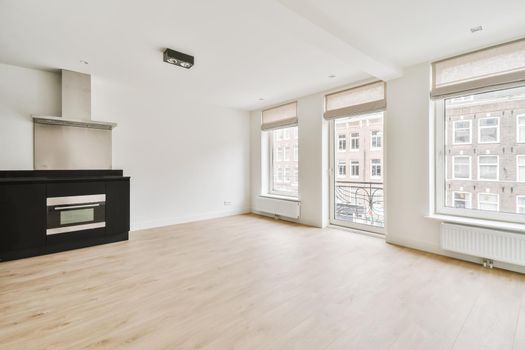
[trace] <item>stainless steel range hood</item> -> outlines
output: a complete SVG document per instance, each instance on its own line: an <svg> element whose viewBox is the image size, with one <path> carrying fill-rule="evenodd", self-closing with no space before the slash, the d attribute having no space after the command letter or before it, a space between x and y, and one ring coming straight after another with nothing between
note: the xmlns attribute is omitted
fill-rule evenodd
<svg viewBox="0 0 525 350"><path fill-rule="evenodd" d="M118 125L112 122L95 121L91 120L91 75L65 70L61 70L62 82L62 116L46 116L32 115L34 123L68 126L91 128L110 130Z"/></svg>
<svg viewBox="0 0 525 350"><path fill-rule="evenodd" d="M112 169L112 129L118 125L116 123L91 120L91 76L87 74L62 70L62 116L45 116L33 115L34 129L34 166L35 170L90 169Z"/></svg>

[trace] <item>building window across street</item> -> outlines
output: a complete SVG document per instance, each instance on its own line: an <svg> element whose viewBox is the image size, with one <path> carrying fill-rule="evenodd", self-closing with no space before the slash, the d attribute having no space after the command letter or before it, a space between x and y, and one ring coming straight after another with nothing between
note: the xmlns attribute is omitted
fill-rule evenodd
<svg viewBox="0 0 525 350"><path fill-rule="evenodd" d="M338 136L338 150L341 151L346 151L346 136L345 134L341 134L339 135Z"/></svg>
<svg viewBox="0 0 525 350"><path fill-rule="evenodd" d="M478 193L478 209L482 210L497 211L499 210L499 196L498 194L486 193Z"/></svg>
<svg viewBox="0 0 525 350"><path fill-rule="evenodd" d="M471 142L471 129L472 121L470 120L456 120L458 121L454 121L454 136L453 143L456 144L470 144Z"/></svg>
<svg viewBox="0 0 525 350"><path fill-rule="evenodd" d="M344 161L339 161L338 164L338 174L337 172L338 177L345 177L346 175L346 162Z"/></svg>

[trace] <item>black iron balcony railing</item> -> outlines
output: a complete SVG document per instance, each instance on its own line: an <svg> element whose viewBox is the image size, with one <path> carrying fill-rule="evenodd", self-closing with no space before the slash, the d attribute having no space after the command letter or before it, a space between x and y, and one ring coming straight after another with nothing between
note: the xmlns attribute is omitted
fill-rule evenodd
<svg viewBox="0 0 525 350"><path fill-rule="evenodd" d="M384 225L384 200L383 183L374 182L335 181L335 219L383 227Z"/></svg>

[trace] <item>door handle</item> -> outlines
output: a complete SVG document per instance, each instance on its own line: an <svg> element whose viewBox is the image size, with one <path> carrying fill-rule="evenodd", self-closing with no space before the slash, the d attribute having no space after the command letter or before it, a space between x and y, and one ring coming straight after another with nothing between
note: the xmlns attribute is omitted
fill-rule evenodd
<svg viewBox="0 0 525 350"><path fill-rule="evenodd" d="M55 207L54 210L58 211L71 209L75 209L90 208L96 207L100 206L100 203L95 203L97 204L93 204L79 205L71 206Z"/></svg>

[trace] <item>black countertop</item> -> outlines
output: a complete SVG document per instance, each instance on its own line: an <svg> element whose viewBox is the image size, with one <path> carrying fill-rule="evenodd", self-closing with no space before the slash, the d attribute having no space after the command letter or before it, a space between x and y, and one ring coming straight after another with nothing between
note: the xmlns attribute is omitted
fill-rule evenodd
<svg viewBox="0 0 525 350"><path fill-rule="evenodd" d="M130 178L123 175L123 170L12 170L10 171L0 171L0 184L5 183L36 183L73 182L110 181L127 180Z"/></svg>

